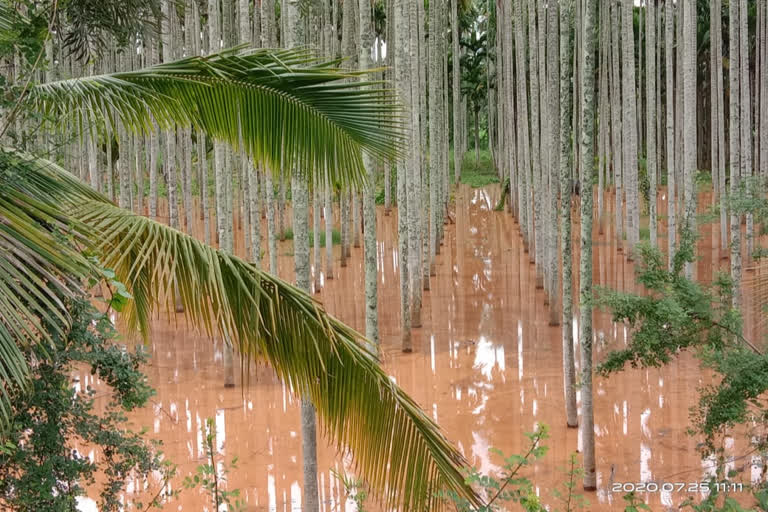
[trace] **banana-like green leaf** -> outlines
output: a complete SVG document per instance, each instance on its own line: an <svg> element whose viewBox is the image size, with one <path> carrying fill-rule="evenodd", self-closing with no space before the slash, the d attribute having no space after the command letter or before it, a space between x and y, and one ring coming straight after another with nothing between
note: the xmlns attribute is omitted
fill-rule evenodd
<svg viewBox="0 0 768 512"><path fill-rule="evenodd" d="M215 138L243 148L258 163L265 164L275 171L307 173L310 180L323 178L327 169L333 182L342 185L361 186L366 176L362 160L361 149L377 157L389 159L399 156L402 140L401 107L395 102L393 93L375 82L359 83L360 73L338 70L338 61L320 62L305 49L285 50L264 49L247 51L237 48L206 57L191 57L138 70L44 83L31 88L27 97L29 106L57 120L70 120L74 117L84 128L105 121L113 124L118 120L133 130L146 131L153 129L153 118L163 128L170 128L176 124L193 125Z"/></svg>
<svg viewBox="0 0 768 512"><path fill-rule="evenodd" d="M10 149L0 148L0 427L9 420L9 386L24 388L28 382L29 372L22 348L34 344L48 344L51 335L62 335L70 321L62 300L81 289L80 280L90 268L89 262L75 246L88 247L88 240L85 226L68 217L61 208L62 204L94 196L88 188L53 164Z"/></svg>
<svg viewBox="0 0 768 512"><path fill-rule="evenodd" d="M438 490L453 490L474 502L478 499L465 481L461 469L467 463L442 434L439 428L402 389L397 386L380 366L375 349L356 332L325 312L319 303L297 288L227 253L218 251L179 231L103 202L86 200L73 214L95 232L104 265L115 270L118 279L126 284L135 301L126 312L127 323L146 332L148 318L161 307L173 312L173 290L177 289L188 320L196 326L233 344L248 361L266 361L296 394L309 398L314 404L327 434L342 451L350 450L361 470L387 506L400 510L434 510L443 506L436 496Z"/></svg>

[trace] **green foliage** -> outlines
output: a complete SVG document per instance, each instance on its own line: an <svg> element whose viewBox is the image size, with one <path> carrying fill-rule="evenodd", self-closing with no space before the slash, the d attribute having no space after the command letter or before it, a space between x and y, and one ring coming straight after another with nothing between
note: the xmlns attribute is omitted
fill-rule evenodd
<svg viewBox="0 0 768 512"><path fill-rule="evenodd" d="M385 205L385 183L383 173L379 173L377 176L377 189L375 201L377 205ZM394 202L396 198L396 171L395 167L385 163L384 172L390 172L390 199Z"/></svg>
<svg viewBox="0 0 768 512"><path fill-rule="evenodd" d="M474 188L480 188L499 182L498 174L495 167L492 156L489 150L482 150L479 152L480 160L476 160L474 151L467 152L462 160L461 183L466 184ZM451 157L450 166L453 167L453 160Z"/></svg>
<svg viewBox="0 0 768 512"><path fill-rule="evenodd" d="M345 501L350 497L352 498L357 512L365 512L365 502L367 501L369 493L367 484L363 478L355 478L343 472L341 474L332 468L331 471L341 482L344 487L346 496Z"/></svg>
<svg viewBox="0 0 768 512"><path fill-rule="evenodd" d="M582 495L574 493L578 484L578 480L583 476L584 472L583 468L579 465L578 454L572 453L568 461L568 466L560 470L565 474L566 478L562 485L562 489L555 487L552 492L554 497L563 505L562 511L565 512L587 508L590 502Z"/></svg>
<svg viewBox="0 0 768 512"><path fill-rule="evenodd" d="M722 474L722 466L719 465L718 476L710 478L707 482L702 482L702 486L709 490L702 502L696 503L692 497L687 499L680 505L680 510L691 510L695 512L749 512L768 511L768 488L764 484L757 488L751 489L755 503L754 507L745 508L741 503L731 496L739 491L746 491L749 486L741 488L741 484L735 485Z"/></svg>
<svg viewBox="0 0 768 512"><path fill-rule="evenodd" d="M194 475L184 477L183 486L187 489L196 489L200 487L207 493L215 511L220 511L223 505L228 512L241 512L246 510L246 504L239 499L240 493L239 489L231 490L223 489L227 481L227 475L231 469L237 469L237 457L233 457L229 465L217 459L215 421L211 418L207 418L205 423L206 433L204 440L204 445L206 453L207 463L197 467Z"/></svg>
<svg viewBox="0 0 768 512"><path fill-rule="evenodd" d="M337 245L341 243L341 236L339 231L333 228L332 233L332 244ZM284 232L284 236L286 240L293 240L294 235L293 231L291 227L287 227ZM326 234L323 229L320 233L320 246L325 248L326 240ZM309 234L309 245L311 248L314 244L314 231L310 229Z"/></svg>
<svg viewBox="0 0 768 512"><path fill-rule="evenodd" d="M81 193L86 197L94 197L95 193L74 177L50 163L42 166L26 153L0 148L0 291L0 396L0 431L10 417L10 391L15 388L24 389L29 386L29 366L21 347L36 345L45 353L52 347L52 336L65 336L70 320L69 313L62 300L78 296L81 279L86 277L94 268L81 251L88 251L92 246L86 237L87 228L69 217L61 207L70 203L73 197Z"/></svg>
<svg viewBox="0 0 768 512"><path fill-rule="evenodd" d="M337 444L352 453L360 471L389 507L408 510L429 508L436 498L431 489L450 489L474 503L478 499L465 483L460 468L465 466L465 460L443 435L440 429L404 391L393 383L380 364L374 347L358 333L331 316L308 294L233 255L211 248L198 240L162 224L104 202L86 200L73 209L73 216L95 231L104 265L113 269L134 297L122 316L128 329L148 333L148 319L159 310L174 311L174 294L166 291L176 288L187 318L192 326L231 342L239 351L245 364L255 361L267 362L280 378L289 383L296 394L311 400L318 410L318 419ZM381 424L393 425L382 431Z"/></svg>
<svg viewBox="0 0 768 512"><path fill-rule="evenodd" d="M650 507L637 497L633 491L623 496L624 501L628 504L624 507L624 512L638 512L641 510L646 510L651 511Z"/></svg>
<svg viewBox="0 0 768 512"><path fill-rule="evenodd" d="M504 459L501 473L497 477L481 474L477 468L468 469L466 479L468 484L478 489L481 494L485 496L487 502L482 505L475 505L451 491L442 491L438 493L439 497L452 504L458 512L489 512L506 509L504 504L519 503L526 512L542 512L546 510L540 502L531 482L528 478L519 476L521 470L542 457L547 453L547 447L541 444L548 438L548 426L539 423L535 431L525 434L529 441L528 450L522 455L514 455L506 456L498 449L490 450Z"/></svg>
<svg viewBox="0 0 768 512"><path fill-rule="evenodd" d="M25 108L54 120L58 128L69 129L68 121L98 129L105 123L115 125L118 120L129 130L151 132L155 120L162 130L178 124L189 125L246 152L257 164L266 165L275 172L290 173L290 169L301 169L308 181L323 180L327 170L331 183L361 186L366 175L362 160L362 148L375 157L389 160L400 155L403 140L401 106L394 101L393 92L372 81L361 82L367 73L341 71L336 61L322 61L306 49L280 50L267 49L253 50L238 47L204 57L194 56L137 70L39 84L30 88L25 99ZM228 112L244 112L241 123L233 122ZM362 88L351 90L348 82L353 79Z"/></svg>
<svg viewBox="0 0 768 512"><path fill-rule="evenodd" d="M498 212L503 211L506 205L506 202L510 193L510 178L506 177L502 185L501 189L501 198L493 209Z"/></svg>
<svg viewBox="0 0 768 512"><path fill-rule="evenodd" d="M38 346L29 346L24 355L34 362L30 390L14 392L10 429L0 440L3 448L0 452L0 508L19 510L73 510L76 497L85 495L87 486L99 488L99 509L106 511L121 510L120 495L128 478L135 474L147 476L156 470L163 475L159 491L151 501L158 505L166 495L165 485L175 471L173 465L163 461L156 445L143 439L142 434L125 429L125 412L144 405L153 393L139 367L147 360L142 349L130 353L114 343L115 333L107 316L95 310L86 299L66 301L72 320L70 329L63 335L51 332L54 352L43 352ZM99 414L94 411L94 389L73 387L71 377L73 371L84 365L112 390L104 413ZM72 444L75 439L97 449L101 455L93 461L74 450Z"/></svg>
<svg viewBox="0 0 768 512"><path fill-rule="evenodd" d="M650 199L650 179L647 170L647 162L646 158L640 158L638 162L638 185L641 195L644 200L642 203L643 205L644 212L647 213Z"/></svg>
<svg viewBox="0 0 768 512"><path fill-rule="evenodd" d="M768 356L763 354L741 335L741 318L738 310L732 307L733 285L728 275L718 275L710 286L688 280L683 274L684 264L693 261L693 235L683 232L680 248L675 256L672 269L668 269L661 253L645 244L639 245L640 259L636 280L645 287L646 294L640 295L601 289L596 304L611 311L614 321L627 324L632 334L628 347L610 353L597 369L603 376L621 370L628 364L633 367L657 367L667 364L682 351L693 350L702 365L715 371L720 377L718 383L702 388L699 404L692 410L693 432L702 435L705 441L699 446L704 454L714 453L718 444L716 440L725 427L756 421L761 425L768 423L768 412L759 398L768 388ZM752 440L759 447L765 444L765 440L756 435Z"/></svg>

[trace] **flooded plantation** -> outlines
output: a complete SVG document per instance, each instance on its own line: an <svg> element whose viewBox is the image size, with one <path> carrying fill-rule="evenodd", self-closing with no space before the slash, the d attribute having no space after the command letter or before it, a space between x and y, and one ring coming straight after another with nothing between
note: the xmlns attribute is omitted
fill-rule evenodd
<svg viewBox="0 0 768 512"><path fill-rule="evenodd" d="M456 195L455 223L446 226L446 235L424 303L423 326L413 331L413 354L400 352L399 327L396 216L378 212L379 309L381 322L381 357L386 370L442 428L468 461L484 473L498 472L502 461L492 448L508 455L526 450L525 434L541 422L551 428L547 455L526 470L544 504L557 504L552 490L566 482L568 457L580 448L578 430L565 427L560 326L550 326L544 291L536 288L535 270L522 246L517 224L509 214L492 211L499 198L498 188L460 188ZM224 388L223 345L187 328L183 313L154 322L147 373L157 392L150 406L131 415L133 427L147 429L151 438L161 440L166 457L178 465L178 476L168 485L180 490L182 479L206 461L203 441L206 418L214 419L217 454L227 463L237 456L237 468L230 471L226 488L239 489L248 511L292 511L301 510L302 459L298 400L268 366L246 365L234 388ZM704 489L693 486L714 472L715 460L701 461L695 437L688 435L689 409L698 402L698 389L712 379L689 354L660 369L631 370L595 380L595 428L598 477L598 491L585 494L591 511L618 510L626 493L650 485L652 492L639 495L657 510L676 507L688 496L704 497ZM334 279L324 280L316 297L330 313L356 329L364 330L362 252L354 248L348 266L335 268ZM319 444L319 480L322 511L353 510L337 475L356 473L350 454L340 453L324 439ZM612 233L599 234L595 226L595 285L623 290L635 289L634 265L618 250ZM595 358L598 363L609 351L627 345L628 326L612 322L607 312L595 312ZM701 279L710 279L716 269L726 265L703 225L698 270ZM760 469L733 444L730 448L737 482L760 478ZM167 506L180 510L200 510L210 506L207 495L185 490ZM291 280L291 241L280 243L280 276ZM135 482L125 497L148 484L147 492L157 491L157 483ZM577 333L577 314L571 327ZM368 506L377 509L373 497Z"/></svg>

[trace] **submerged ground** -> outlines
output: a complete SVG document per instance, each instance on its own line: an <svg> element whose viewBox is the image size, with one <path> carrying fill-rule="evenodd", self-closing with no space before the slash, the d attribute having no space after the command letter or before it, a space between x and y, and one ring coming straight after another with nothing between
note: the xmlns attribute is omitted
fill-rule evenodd
<svg viewBox="0 0 768 512"><path fill-rule="evenodd" d="M448 225L431 290L424 295L423 328L414 331L414 354L402 354L399 349L399 291L395 214L378 216L379 303L384 365L393 377L437 420L470 462L486 473L498 469L499 459L488 450L495 447L510 455L524 450L524 434L540 421L552 427L548 455L528 472L544 503L556 503L551 490L567 478L563 472L570 454L579 448L577 430L565 428L560 327L549 327L544 292L535 288L534 268L524 250L518 228L511 215L492 211L499 197L496 186L476 190L463 185L456 193L455 225ZM179 465L179 477L171 486L179 489L182 478L204 462L201 430L206 418L215 418L218 449L227 461L238 456L238 469L231 472L228 487L240 489L248 511L300 511L302 472L299 403L267 367L252 368L244 384L239 377L236 389L223 388L222 346L186 329L180 314L175 327L162 320L156 321L147 373L157 392L151 406L131 416L135 427L147 427L150 436L163 441L166 456ZM712 467L712 461L702 462L696 450L696 440L686 434L689 408L697 401L696 389L709 380L691 357L684 355L664 369L627 372L595 381L595 423L599 491L586 495L592 511L621 509L623 492L611 492L619 483L658 482L660 491L644 495L656 511L675 506L692 493L661 491L661 483L698 482ZM335 279L326 281L317 297L331 313L359 330L364 330L362 249L353 249L349 267L335 269ZM599 234L596 222L594 264L596 285L633 290L633 266L617 248L614 233ZM354 473L354 465L321 440L319 454L321 498L324 512L351 509L333 471ZM728 265L721 257L716 227L703 226L697 278L708 281L717 269ZM627 331L603 313L596 314L596 360L626 342ZM184 491L168 510L200 511L209 501L196 491ZM290 241L280 244L280 276L292 280L293 266ZM746 456L731 463L746 483L761 473ZM134 482L127 497L146 485ZM731 455L740 456L739 446L732 446ZM746 308L748 326L753 311ZM80 375L86 385L91 375Z"/></svg>

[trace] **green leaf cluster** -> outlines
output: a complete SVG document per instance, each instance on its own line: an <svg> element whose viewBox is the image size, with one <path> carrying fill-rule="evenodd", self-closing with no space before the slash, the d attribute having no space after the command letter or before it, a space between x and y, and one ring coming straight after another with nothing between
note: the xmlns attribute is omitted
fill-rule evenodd
<svg viewBox="0 0 768 512"><path fill-rule="evenodd" d="M32 369L31 387L27 390L16 389L12 394L12 422L0 441L0 508L15 510L74 510L77 497L86 495L86 488L99 489L99 509L104 511L121 510L121 494L129 477L146 476L157 470L167 478L174 468L163 462L157 445L145 440L141 434L125 428L125 412L144 405L154 393L140 367L147 360L143 350L129 351L114 343L116 333L107 317L93 308L85 299L65 301L71 320L70 328L64 333L51 329L52 351L45 351L39 346L31 345L23 352ZM101 414L94 407L96 390L72 380L73 371L84 366L107 386L107 402ZM74 443L94 449L100 454L93 460L75 449ZM161 482L155 499L161 498L165 482Z"/></svg>

